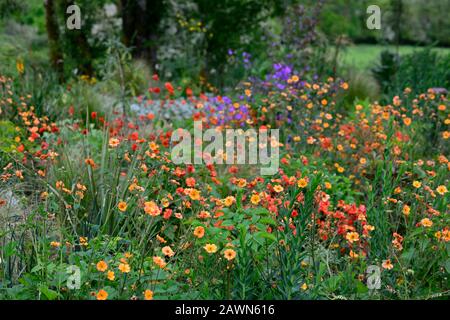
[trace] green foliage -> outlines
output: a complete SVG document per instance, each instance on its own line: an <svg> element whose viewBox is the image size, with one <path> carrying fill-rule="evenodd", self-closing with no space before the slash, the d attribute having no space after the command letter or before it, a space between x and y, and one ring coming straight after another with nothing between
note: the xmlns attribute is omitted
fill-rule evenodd
<svg viewBox="0 0 450 320"><path fill-rule="evenodd" d="M423 50L418 51L399 57L394 53L386 51L382 52L380 59L380 63L372 70L374 76L378 81L383 92L389 97L400 94L404 88L411 88L413 93L424 92L430 88L448 88L450 85L450 54L440 53L428 48Z"/></svg>

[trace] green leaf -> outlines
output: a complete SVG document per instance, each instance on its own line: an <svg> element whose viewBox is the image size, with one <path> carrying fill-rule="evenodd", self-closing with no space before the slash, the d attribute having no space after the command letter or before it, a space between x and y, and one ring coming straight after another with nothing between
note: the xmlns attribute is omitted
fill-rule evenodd
<svg viewBox="0 0 450 320"><path fill-rule="evenodd" d="M358 281L360 280L356 281L356 289L357 293L362 294L367 293L368 291L368 289L366 285L360 281Z"/></svg>
<svg viewBox="0 0 450 320"><path fill-rule="evenodd" d="M260 238L260 239L262 238L267 239L272 241L276 241L276 237L272 234L267 232L261 231L260 232L256 232L255 234L255 238Z"/></svg>
<svg viewBox="0 0 450 320"><path fill-rule="evenodd" d="M46 286L44 285L40 285L39 287L39 291L49 300L54 300L58 297L58 293L55 291L50 289Z"/></svg>
<svg viewBox="0 0 450 320"><path fill-rule="evenodd" d="M450 273L450 258L446 260L444 265L447 272L448 273Z"/></svg>
<svg viewBox="0 0 450 320"><path fill-rule="evenodd" d="M247 209L246 212L247 214L252 215L260 215L262 216L269 215L270 212L266 208L258 207L259 208L255 208Z"/></svg>
<svg viewBox="0 0 450 320"><path fill-rule="evenodd" d="M278 224L271 218L269 217L264 217L260 219L259 222L267 225L267 224L275 226Z"/></svg>

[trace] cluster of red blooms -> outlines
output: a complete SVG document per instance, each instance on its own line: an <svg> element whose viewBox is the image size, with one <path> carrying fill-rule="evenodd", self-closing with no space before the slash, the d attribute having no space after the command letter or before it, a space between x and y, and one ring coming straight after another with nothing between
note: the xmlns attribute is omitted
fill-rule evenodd
<svg viewBox="0 0 450 320"><path fill-rule="evenodd" d="M368 250L368 241L370 232L375 228L367 223L367 214L365 205L348 204L341 200L337 203L335 210L332 210L330 203L329 195L321 191L318 198L318 215L316 218L316 222L319 229L319 234L322 240L345 241L349 245L346 247L354 252L357 247L362 255L366 255ZM345 246L341 246L341 251L343 254L346 250Z"/></svg>

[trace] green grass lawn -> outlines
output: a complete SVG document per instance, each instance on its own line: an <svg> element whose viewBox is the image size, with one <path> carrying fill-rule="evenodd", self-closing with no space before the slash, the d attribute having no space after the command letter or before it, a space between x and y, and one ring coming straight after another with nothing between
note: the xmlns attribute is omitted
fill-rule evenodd
<svg viewBox="0 0 450 320"><path fill-rule="evenodd" d="M388 49L394 51L396 50L396 46L370 45L353 45L355 46L350 46L340 53L340 60L344 65L353 66L360 70L369 69L378 61L380 54L383 50ZM399 46L399 51L400 55L412 53L416 50L420 50L425 47L403 46ZM434 48L431 50L435 50L442 53L450 54L450 48Z"/></svg>

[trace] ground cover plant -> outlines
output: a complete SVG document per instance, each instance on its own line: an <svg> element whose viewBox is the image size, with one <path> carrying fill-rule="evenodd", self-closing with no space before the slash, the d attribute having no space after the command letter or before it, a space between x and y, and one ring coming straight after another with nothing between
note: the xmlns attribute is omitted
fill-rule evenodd
<svg viewBox="0 0 450 320"><path fill-rule="evenodd" d="M0 2L4 13L0 52L0 108L0 299L66 300L239 299L447 299L449 292L450 255L449 198L450 178L450 104L448 98L448 49L423 48L397 56L392 50L394 68L381 60L359 80L349 77L349 65L340 61L334 40L344 38L326 27L338 3L298 1L283 5L267 0L260 6L250 1L225 1L217 6L208 1L160 1L158 12L159 29L147 30L131 23L128 15L137 15L134 1L91 1L86 22L91 28L100 15L105 23L89 32L85 29L71 33L59 25L58 39L52 29L64 16L65 1L30 2L28 9L13 1ZM241 154L226 154L228 140L213 152L208 152L209 139L192 139L192 148L203 146L199 161L176 162L173 150L185 141L173 138L181 132L194 133L199 125L223 134L232 128L245 146L253 143L249 131L266 132L279 128L279 135L256 145L279 150L274 174L262 175L261 164L232 162ZM369 35L354 31L358 23L342 30L357 41ZM369 81L377 88L367 93L361 83ZM26 10L31 19L17 18L17 10ZM155 13L140 10L136 22ZM125 23L121 32L115 27L118 14ZM26 34L33 39L13 42L14 36ZM246 30L236 30L236 21L241 21ZM417 61L434 61L434 68ZM286 33L295 25L301 32ZM446 39L441 32L431 38ZM50 44L43 40L45 30Z"/></svg>

